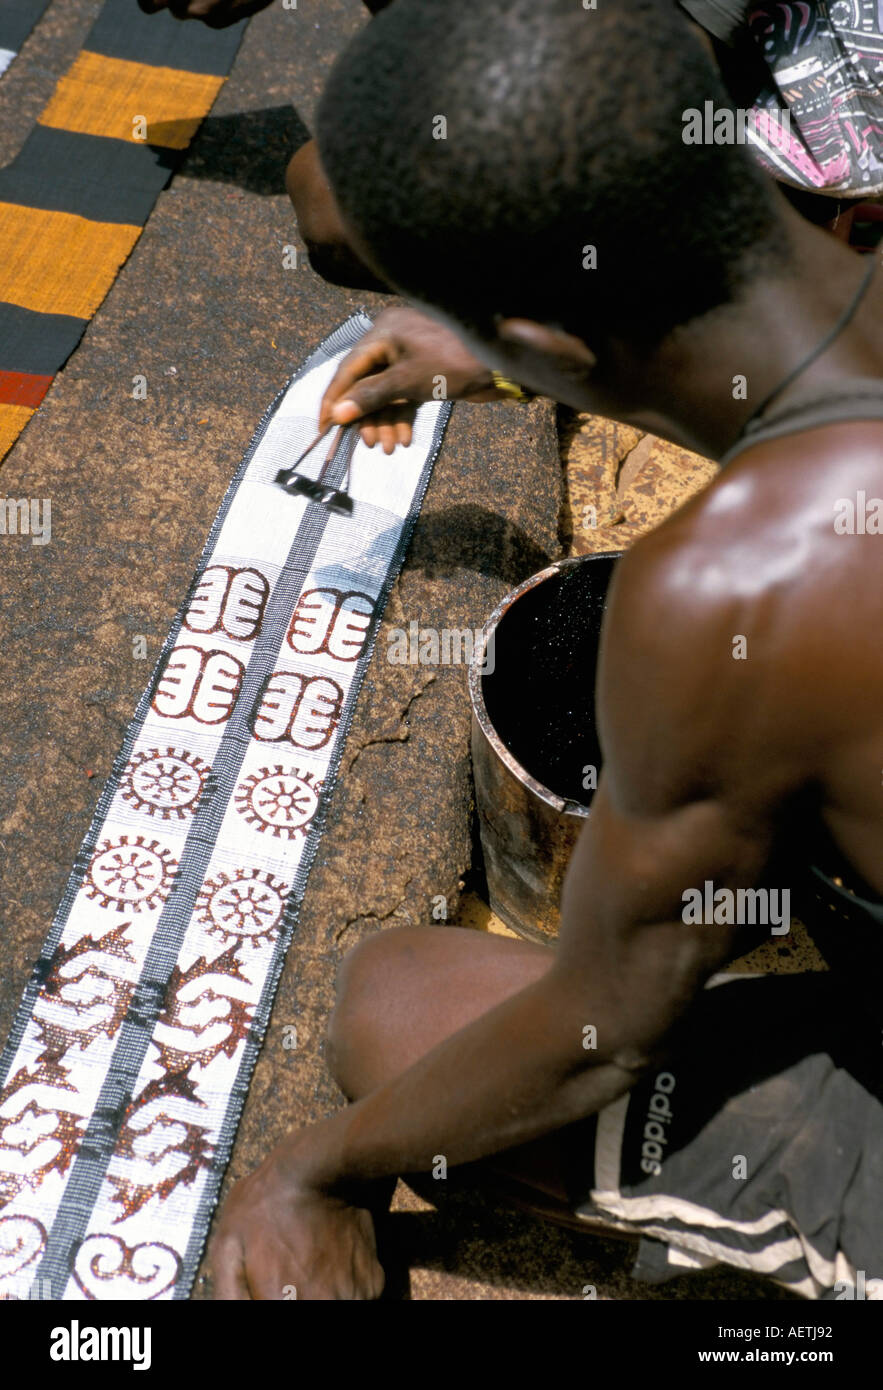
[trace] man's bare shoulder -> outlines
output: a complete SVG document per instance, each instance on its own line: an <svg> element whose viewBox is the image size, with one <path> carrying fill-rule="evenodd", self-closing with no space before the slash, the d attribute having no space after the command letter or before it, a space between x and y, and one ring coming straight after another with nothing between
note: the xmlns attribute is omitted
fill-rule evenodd
<svg viewBox="0 0 883 1390"><path fill-rule="evenodd" d="M883 720L883 656L876 636L883 626L883 423L835 425L768 443L746 452L667 522L634 545L621 563L611 594L605 643L605 705L641 673L643 689L651 689L660 719L692 724L696 742L719 747L724 727L731 731L733 750L766 746L784 761L805 761L808 747L817 748L820 759L864 723L872 736Z"/></svg>
<svg viewBox="0 0 883 1390"><path fill-rule="evenodd" d="M869 613L883 611L883 553L883 421L840 423L766 442L744 452L706 488L630 551L620 568L622 590L634 612L658 629L659 619L667 613L688 625L712 625L738 610L758 617L775 607L786 627L799 627L803 605L822 602L825 610L842 608L845 595L839 585L856 586L865 600L860 606Z"/></svg>

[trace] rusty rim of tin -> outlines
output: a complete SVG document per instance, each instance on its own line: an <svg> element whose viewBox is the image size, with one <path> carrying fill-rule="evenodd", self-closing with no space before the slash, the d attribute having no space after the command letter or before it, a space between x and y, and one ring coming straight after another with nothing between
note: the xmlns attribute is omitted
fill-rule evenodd
<svg viewBox="0 0 883 1390"><path fill-rule="evenodd" d="M590 814L589 808L574 800L559 796L533 777L513 755L501 739L488 715L482 691L482 673L488 642L504 617L518 600L530 590L567 570L597 560L621 559L623 551L610 551L562 559L531 576L504 597L486 621L474 651L468 677L469 693L473 714L484 736L497 756L519 781L538 798L559 812L585 818Z"/></svg>

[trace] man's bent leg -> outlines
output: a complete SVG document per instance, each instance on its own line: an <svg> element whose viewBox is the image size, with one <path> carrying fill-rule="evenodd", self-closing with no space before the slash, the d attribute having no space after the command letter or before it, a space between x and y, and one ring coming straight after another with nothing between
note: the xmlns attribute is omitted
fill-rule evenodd
<svg viewBox="0 0 883 1390"><path fill-rule="evenodd" d="M868 1048L854 1012L842 998L830 973L758 978L736 975L701 994L678 1052L602 1115L607 1171L598 1174L593 1118L474 1166L475 1170L505 1175L531 1191L529 1208L557 1220L579 1209L587 1230L654 1237L657 1250L670 1244L700 1259L752 1269L810 1297L850 1296L831 1290L836 1278L853 1279L860 1268L883 1297L883 1237L875 1198L883 1171L883 1116L876 1069L865 1076ZM450 927L383 932L350 954L341 971L339 1002L331 1023L332 1070L353 1100L390 1079L455 1030L533 982L550 966L550 949ZM654 1280L684 1271L677 1262Z"/></svg>
<svg viewBox="0 0 883 1390"><path fill-rule="evenodd" d="M346 956L338 974L338 999L329 1026L327 1058L331 1072L348 1098L354 1101L403 1072L442 1041L541 977L552 966L552 948L456 927L387 929L361 943ZM553 1200L530 1204L551 1218L564 1219L569 1209L561 1135L555 1134L497 1156L482 1165Z"/></svg>

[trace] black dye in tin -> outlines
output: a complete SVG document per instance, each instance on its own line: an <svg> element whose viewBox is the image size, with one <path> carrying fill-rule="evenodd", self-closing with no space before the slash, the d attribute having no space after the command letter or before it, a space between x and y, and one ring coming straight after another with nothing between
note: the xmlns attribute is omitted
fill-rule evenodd
<svg viewBox="0 0 883 1390"><path fill-rule="evenodd" d="M595 724L595 682L598 646L608 587L617 556L601 556L582 559L524 593L506 612L494 631L494 670L482 677L482 692L488 716L499 737L528 774L557 796L588 806L593 792L584 786L587 766L600 772L601 754Z"/></svg>

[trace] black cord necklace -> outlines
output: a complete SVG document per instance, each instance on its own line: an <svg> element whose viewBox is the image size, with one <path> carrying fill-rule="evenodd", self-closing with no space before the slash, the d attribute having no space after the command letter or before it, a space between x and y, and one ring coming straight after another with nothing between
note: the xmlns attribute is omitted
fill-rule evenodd
<svg viewBox="0 0 883 1390"><path fill-rule="evenodd" d="M739 438L743 437L759 420L773 401L826 350L848 325L854 316L869 286L876 267L876 257L871 255L869 264L853 297L833 327L807 356L766 396L744 424L740 432Z"/></svg>

